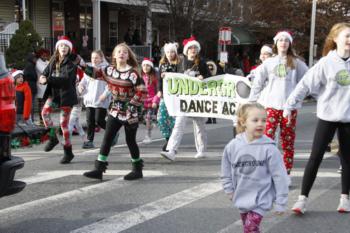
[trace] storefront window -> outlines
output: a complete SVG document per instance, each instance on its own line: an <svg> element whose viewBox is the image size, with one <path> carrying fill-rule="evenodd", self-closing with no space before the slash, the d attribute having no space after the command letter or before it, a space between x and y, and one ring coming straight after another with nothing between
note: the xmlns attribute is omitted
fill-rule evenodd
<svg viewBox="0 0 350 233"><path fill-rule="evenodd" d="M53 37L56 38L65 34L65 23L63 6L63 2L53 2L52 5L52 25Z"/></svg>

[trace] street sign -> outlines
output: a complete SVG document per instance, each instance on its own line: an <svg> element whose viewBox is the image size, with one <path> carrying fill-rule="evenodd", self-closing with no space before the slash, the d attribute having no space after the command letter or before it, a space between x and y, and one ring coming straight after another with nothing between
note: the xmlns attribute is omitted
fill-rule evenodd
<svg viewBox="0 0 350 233"><path fill-rule="evenodd" d="M230 45L231 43L231 37L232 31L230 27L221 27L219 31L219 44L222 45Z"/></svg>

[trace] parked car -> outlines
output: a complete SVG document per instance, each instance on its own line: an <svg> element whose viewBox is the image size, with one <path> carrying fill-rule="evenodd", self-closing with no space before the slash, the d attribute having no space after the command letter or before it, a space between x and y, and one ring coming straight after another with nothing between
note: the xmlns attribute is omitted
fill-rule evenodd
<svg viewBox="0 0 350 233"><path fill-rule="evenodd" d="M26 185L25 183L20 181L14 180L16 170L23 168L24 164L24 160L22 158L13 156L11 154L11 133L15 126L16 120L15 91L14 82L12 77L7 70L4 55L3 53L0 53L0 197L17 193L24 189Z"/></svg>

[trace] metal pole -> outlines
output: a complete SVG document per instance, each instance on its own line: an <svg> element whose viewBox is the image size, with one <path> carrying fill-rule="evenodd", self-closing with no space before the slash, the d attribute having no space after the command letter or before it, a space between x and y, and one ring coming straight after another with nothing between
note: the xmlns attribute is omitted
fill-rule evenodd
<svg viewBox="0 0 350 233"><path fill-rule="evenodd" d="M94 50L95 49L101 49L101 39L100 22L101 18L100 13L100 0L92 0L93 6L93 36L95 40Z"/></svg>
<svg viewBox="0 0 350 233"><path fill-rule="evenodd" d="M312 7L311 25L310 36L309 54L309 67L312 67L313 63L314 45L315 27L316 11L316 1L318 0L313 0Z"/></svg>
<svg viewBox="0 0 350 233"><path fill-rule="evenodd" d="M23 20L26 20L26 0L22 0L22 8L23 16Z"/></svg>

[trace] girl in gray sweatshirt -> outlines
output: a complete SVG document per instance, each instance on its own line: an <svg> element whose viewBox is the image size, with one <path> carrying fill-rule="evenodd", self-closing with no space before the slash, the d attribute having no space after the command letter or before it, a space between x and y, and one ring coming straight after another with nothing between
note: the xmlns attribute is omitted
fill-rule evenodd
<svg viewBox="0 0 350 233"><path fill-rule="evenodd" d="M238 118L237 129L238 134L236 138L230 141L224 150L221 167L221 177L224 191L229 197L235 207L239 209L243 224L244 232L260 232L259 227L261 221L265 213L271 209L274 202L274 208L277 214L282 214L286 208L288 197L288 188L289 178L280 153L273 140L264 135L266 119L266 112L263 106L257 103L249 103L243 105L239 110L237 114Z"/></svg>

